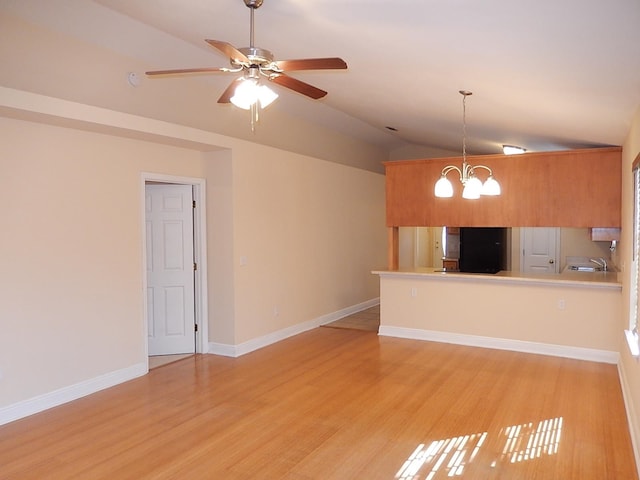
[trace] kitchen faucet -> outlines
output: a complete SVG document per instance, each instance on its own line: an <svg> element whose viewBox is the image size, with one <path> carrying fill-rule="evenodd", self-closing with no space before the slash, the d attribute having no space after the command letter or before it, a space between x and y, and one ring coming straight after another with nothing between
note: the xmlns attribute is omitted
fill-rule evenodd
<svg viewBox="0 0 640 480"><path fill-rule="evenodd" d="M592 262L601 267L604 272L608 271L607 270L607 264L606 260L602 257L598 258L599 259L590 258L590 262Z"/></svg>

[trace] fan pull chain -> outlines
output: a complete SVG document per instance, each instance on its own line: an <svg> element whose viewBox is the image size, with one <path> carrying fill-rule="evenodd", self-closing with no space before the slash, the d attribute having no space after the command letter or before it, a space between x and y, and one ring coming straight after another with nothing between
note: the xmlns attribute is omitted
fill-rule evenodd
<svg viewBox="0 0 640 480"><path fill-rule="evenodd" d="M255 127L259 120L258 103L257 101L256 103L252 104L250 108L251 120L251 129L252 133L255 133Z"/></svg>

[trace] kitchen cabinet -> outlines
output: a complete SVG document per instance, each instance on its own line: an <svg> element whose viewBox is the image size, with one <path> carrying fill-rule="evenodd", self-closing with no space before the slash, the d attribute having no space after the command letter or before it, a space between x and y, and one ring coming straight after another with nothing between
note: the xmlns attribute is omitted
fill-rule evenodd
<svg viewBox="0 0 640 480"><path fill-rule="evenodd" d="M621 228L590 228L590 237L592 241L616 241L620 240Z"/></svg>
<svg viewBox="0 0 640 480"><path fill-rule="evenodd" d="M459 269L459 260L457 259L444 258L443 261L443 268L448 271L458 271Z"/></svg>
<svg viewBox="0 0 640 480"><path fill-rule="evenodd" d="M467 161L472 165L484 164L493 169L494 177L501 183L502 195L494 197L482 197L477 200L466 200L461 198L462 185L454 174L448 175L454 188L454 198L436 198L433 190L444 166L451 165L462 166L461 157L438 159L395 161L385 162L386 178L386 222L388 227L411 226L437 226L460 227L465 226L580 227L621 228L621 147L553 152L528 153L510 156L500 155L468 156ZM479 169L478 176L485 180L485 172Z"/></svg>

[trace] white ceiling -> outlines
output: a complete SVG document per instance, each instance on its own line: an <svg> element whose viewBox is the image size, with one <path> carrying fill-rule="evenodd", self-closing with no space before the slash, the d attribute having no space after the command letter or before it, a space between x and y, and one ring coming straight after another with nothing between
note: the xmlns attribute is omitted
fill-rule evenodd
<svg viewBox="0 0 640 480"><path fill-rule="evenodd" d="M622 144L640 100L640 0L264 0L264 5L255 12L255 46L272 51L277 59L341 56L350 66L347 71L309 71L290 74L329 92L323 100L315 101L276 86L279 108L391 148L407 143L457 151L461 149L462 123L462 88L474 92L467 100L468 150L472 153L497 153L502 143L520 145L532 151ZM239 0L0 0L4 8L43 24L143 59L158 69L229 65L223 55L203 42L205 38L224 40L238 47L248 47L250 10ZM215 94L223 93L234 74L217 74L208 79ZM390 133L384 126L397 127L397 133Z"/></svg>

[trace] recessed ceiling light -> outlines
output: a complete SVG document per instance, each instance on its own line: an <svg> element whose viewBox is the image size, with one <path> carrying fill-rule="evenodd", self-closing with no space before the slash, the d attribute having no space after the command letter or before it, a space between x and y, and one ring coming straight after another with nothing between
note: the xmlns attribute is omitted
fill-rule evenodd
<svg viewBox="0 0 640 480"><path fill-rule="evenodd" d="M510 145L503 145L503 153L506 155L521 154L526 152L526 149L521 147Z"/></svg>

